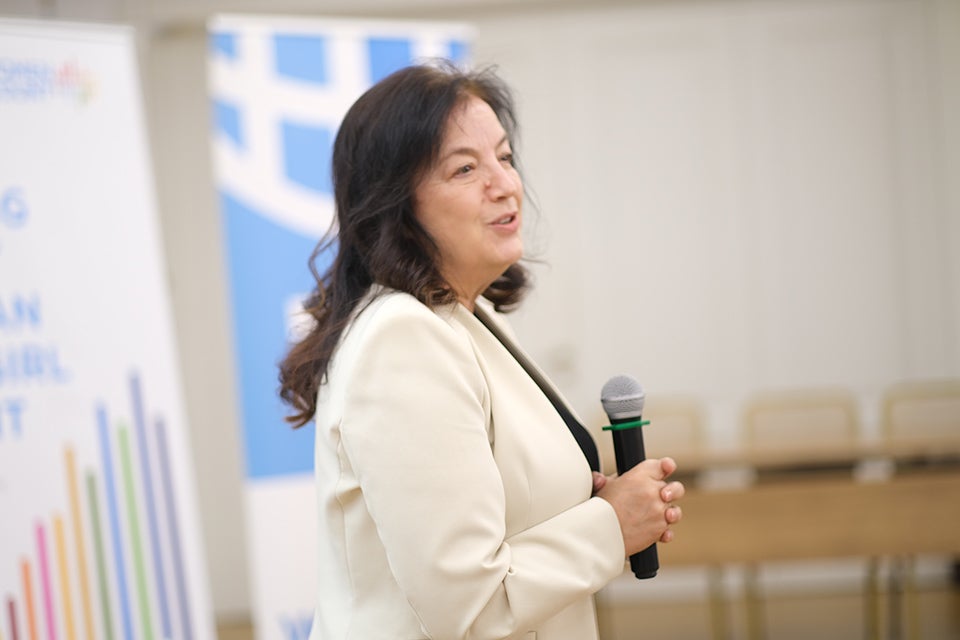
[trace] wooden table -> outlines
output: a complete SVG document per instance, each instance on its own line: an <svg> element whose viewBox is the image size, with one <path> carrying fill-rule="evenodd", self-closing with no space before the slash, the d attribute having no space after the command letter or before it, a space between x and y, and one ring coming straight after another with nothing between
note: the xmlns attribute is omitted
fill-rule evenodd
<svg viewBox="0 0 960 640"><path fill-rule="evenodd" d="M893 477L881 482L855 482L831 477L827 479L808 478L803 481L764 483L737 490L701 491L691 488L681 503L684 513L683 521L677 526L677 542L661 546L660 555L664 565L701 565L839 557L937 553L960 553L960 471L960 467L947 470L923 471Z"/></svg>
<svg viewBox="0 0 960 640"><path fill-rule="evenodd" d="M686 474L687 494L681 503L685 516L677 528L677 541L658 547L662 566L694 565L718 567L738 563L750 566L766 561L851 557L909 556L927 553L960 554L960 434L955 438L860 444L842 448L809 447L786 450L761 449L677 454L676 459ZM756 470L760 480L738 488L707 490L697 487L696 474L741 467ZM876 481L857 481L851 471L864 461L887 461L893 473ZM762 637L762 614L748 584L747 602L750 637ZM711 595L715 638L726 637L718 579ZM867 630L874 637L879 637L877 589L872 589L867 604ZM890 608L899 616L899 600Z"/></svg>

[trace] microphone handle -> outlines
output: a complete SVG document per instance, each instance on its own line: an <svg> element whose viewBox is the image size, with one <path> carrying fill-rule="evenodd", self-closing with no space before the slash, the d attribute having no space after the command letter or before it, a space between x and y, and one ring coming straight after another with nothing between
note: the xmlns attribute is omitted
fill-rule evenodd
<svg viewBox="0 0 960 640"><path fill-rule="evenodd" d="M613 440L617 471L621 475L646 459L642 431L640 425L622 429L612 429ZM656 542L645 549L630 556L630 565L635 576L639 579L646 579L655 577L659 569L659 563ZM641 418L639 415L635 417L611 419L611 425L615 425L630 422L640 422Z"/></svg>

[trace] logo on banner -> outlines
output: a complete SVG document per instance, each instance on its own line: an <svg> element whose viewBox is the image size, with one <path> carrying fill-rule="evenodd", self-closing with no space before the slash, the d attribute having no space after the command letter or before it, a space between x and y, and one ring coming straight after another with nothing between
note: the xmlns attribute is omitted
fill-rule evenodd
<svg viewBox="0 0 960 640"><path fill-rule="evenodd" d="M20 229L25 226L29 214L29 210L26 197L22 189L18 187L0 188L0 252L2 252L4 238L8 232L12 232Z"/></svg>
<svg viewBox="0 0 960 640"><path fill-rule="evenodd" d="M28 213L28 209L25 195L20 187L11 187L6 189L0 189L0 222L7 228L17 228L23 226L26 220Z"/></svg>
<svg viewBox="0 0 960 640"><path fill-rule="evenodd" d="M92 73L82 67L75 61L66 61L56 64L40 61L0 58L0 100L12 102L39 102L44 100L61 99L83 105L88 104L96 95L97 83Z"/></svg>

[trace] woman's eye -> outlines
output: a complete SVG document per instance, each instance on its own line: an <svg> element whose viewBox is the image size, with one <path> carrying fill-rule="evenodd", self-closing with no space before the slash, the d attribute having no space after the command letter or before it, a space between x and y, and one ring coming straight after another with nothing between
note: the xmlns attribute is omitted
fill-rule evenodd
<svg viewBox="0 0 960 640"><path fill-rule="evenodd" d="M510 165L510 166L514 166L514 156L512 152L508 152L501 155L500 160Z"/></svg>
<svg viewBox="0 0 960 640"><path fill-rule="evenodd" d="M464 175L470 173L473 169L473 165L465 165L458 168L455 172L456 175Z"/></svg>

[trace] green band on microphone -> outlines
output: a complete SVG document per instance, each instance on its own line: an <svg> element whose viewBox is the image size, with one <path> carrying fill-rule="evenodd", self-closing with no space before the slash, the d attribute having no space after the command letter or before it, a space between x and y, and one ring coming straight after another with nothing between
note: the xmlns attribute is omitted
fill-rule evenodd
<svg viewBox="0 0 960 640"><path fill-rule="evenodd" d="M602 430L622 430L640 427L650 424L650 420L637 420L633 421L609 425L602 427Z"/></svg>

